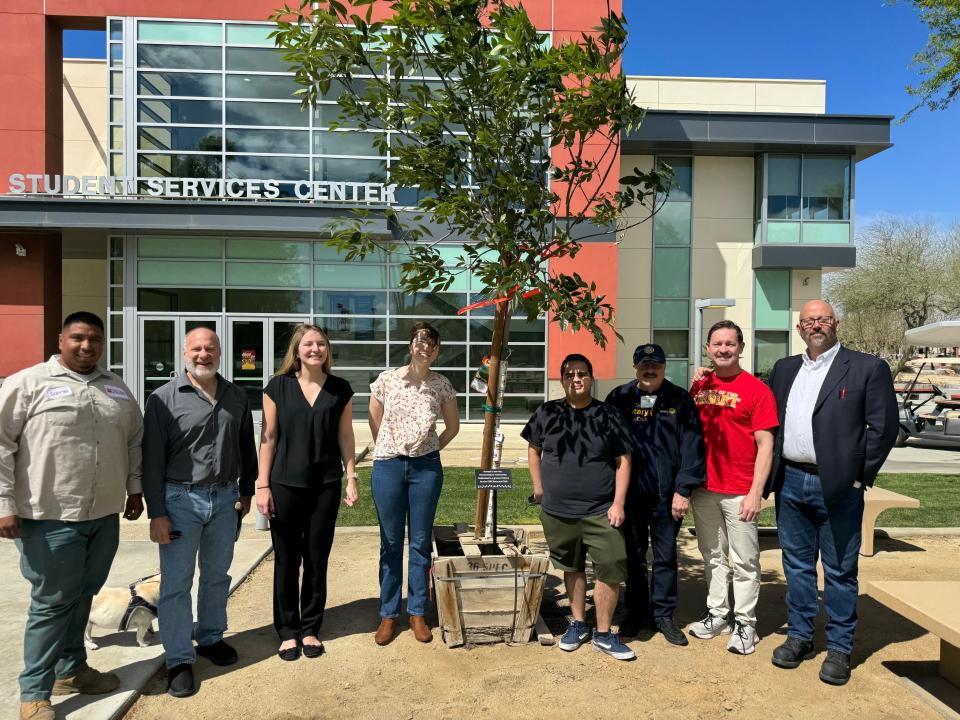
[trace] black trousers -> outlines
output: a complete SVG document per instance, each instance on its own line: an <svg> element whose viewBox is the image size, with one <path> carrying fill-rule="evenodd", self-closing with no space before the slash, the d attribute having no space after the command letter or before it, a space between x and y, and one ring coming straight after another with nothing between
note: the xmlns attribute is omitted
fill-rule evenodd
<svg viewBox="0 0 960 720"><path fill-rule="evenodd" d="M629 616L641 623L652 619L671 618L677 606L678 568L677 537L683 520L674 520L672 516L672 493L666 497L636 492L631 489L627 496L624 531L627 552L628 574L625 597ZM648 573L647 550L652 544L653 572Z"/></svg>
<svg viewBox="0 0 960 720"><path fill-rule="evenodd" d="M326 600L328 560L334 537L335 526L343 485L339 482L314 488L287 487L273 482L271 489L275 506L275 514L270 523L274 554L274 626L282 641L318 634L322 624ZM301 564L303 568L302 584L300 578Z"/></svg>

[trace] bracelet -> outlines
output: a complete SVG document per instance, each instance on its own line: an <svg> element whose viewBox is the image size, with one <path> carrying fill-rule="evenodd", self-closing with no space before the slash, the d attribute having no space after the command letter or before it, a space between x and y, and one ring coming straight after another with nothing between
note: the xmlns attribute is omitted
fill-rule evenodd
<svg viewBox="0 0 960 720"><path fill-rule="evenodd" d="M270 489L270 486L268 485L266 486L256 486L256 489Z"/></svg>

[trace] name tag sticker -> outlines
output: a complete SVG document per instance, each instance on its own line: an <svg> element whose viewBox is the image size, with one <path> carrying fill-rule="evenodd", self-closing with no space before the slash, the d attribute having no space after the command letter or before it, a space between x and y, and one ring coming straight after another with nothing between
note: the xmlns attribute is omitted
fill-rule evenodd
<svg viewBox="0 0 960 720"><path fill-rule="evenodd" d="M640 397L640 407L645 409L654 408L656 401L656 395L645 395Z"/></svg>
<svg viewBox="0 0 960 720"><path fill-rule="evenodd" d="M73 394L71 389L66 386L61 387L51 388L47 390L47 397L50 399L56 399L69 396Z"/></svg>
<svg viewBox="0 0 960 720"><path fill-rule="evenodd" d="M108 396L117 399L129 400L129 396L125 390L119 387L110 385L105 385L104 390Z"/></svg>

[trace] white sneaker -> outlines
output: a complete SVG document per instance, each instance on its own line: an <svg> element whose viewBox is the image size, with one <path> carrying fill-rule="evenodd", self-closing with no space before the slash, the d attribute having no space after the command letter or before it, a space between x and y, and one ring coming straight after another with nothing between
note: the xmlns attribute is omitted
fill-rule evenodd
<svg viewBox="0 0 960 720"><path fill-rule="evenodd" d="M708 611L700 620L689 626L688 631L690 635L702 639L711 639L720 635L732 633L732 629L726 619L713 615Z"/></svg>
<svg viewBox="0 0 960 720"><path fill-rule="evenodd" d="M746 655L752 654L760 640L760 638L753 626L737 621L733 632L727 646L728 651L739 654Z"/></svg>

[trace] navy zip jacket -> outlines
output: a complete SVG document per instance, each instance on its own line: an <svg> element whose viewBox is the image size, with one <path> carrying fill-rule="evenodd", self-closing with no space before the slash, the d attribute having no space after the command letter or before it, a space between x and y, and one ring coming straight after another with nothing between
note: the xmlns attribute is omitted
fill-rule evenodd
<svg viewBox="0 0 960 720"><path fill-rule="evenodd" d="M605 401L618 408L633 431L639 447L632 455L631 491L671 498L674 492L686 497L706 481L705 449L699 413L689 393L665 379L655 396L638 389L636 381L631 381L612 390Z"/></svg>

